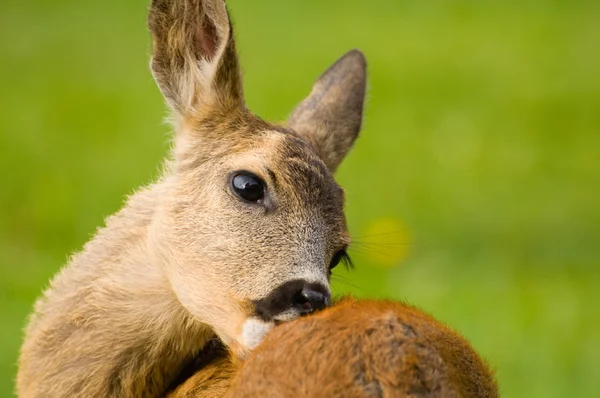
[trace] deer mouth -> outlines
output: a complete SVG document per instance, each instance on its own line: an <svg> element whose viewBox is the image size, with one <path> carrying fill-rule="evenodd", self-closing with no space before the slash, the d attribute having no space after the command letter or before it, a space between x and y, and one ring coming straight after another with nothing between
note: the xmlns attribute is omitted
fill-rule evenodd
<svg viewBox="0 0 600 398"><path fill-rule="evenodd" d="M253 302L256 317L266 322L273 322L277 324L295 319L301 316L307 315L325 308L331 304L331 294L329 288L322 284L299 279L286 282L273 290L269 295L259 300L254 300Z"/></svg>
<svg viewBox="0 0 600 398"><path fill-rule="evenodd" d="M331 299L331 294L328 287L320 283L298 279L286 282L272 290L267 296L250 302L253 308L250 315L243 322L237 334L229 344L238 356L243 357L260 344L269 331L278 325L318 311L330 305Z"/></svg>

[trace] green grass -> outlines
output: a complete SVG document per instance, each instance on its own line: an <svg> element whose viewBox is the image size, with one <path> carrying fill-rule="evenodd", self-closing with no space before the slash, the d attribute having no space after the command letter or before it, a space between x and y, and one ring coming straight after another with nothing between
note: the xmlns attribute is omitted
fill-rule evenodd
<svg viewBox="0 0 600 398"><path fill-rule="evenodd" d="M504 397L600 397L600 308L600 39L600 4L596 1L453 1L229 0L236 22L249 106L264 118L283 119L325 68L346 50L357 46L365 52L369 62L370 90L364 131L351 155L339 170L338 178L347 191L349 224L358 242L354 251L358 270L343 275L348 284L335 284L336 291L352 291L360 295L408 299L462 331L496 369ZM149 36L145 29L146 1L3 1L0 10L0 240L0 396L11 396L22 327L35 298L71 252L79 250L107 215L117 211L127 193L152 179L167 148L168 127L161 123L166 110L148 71Z"/></svg>

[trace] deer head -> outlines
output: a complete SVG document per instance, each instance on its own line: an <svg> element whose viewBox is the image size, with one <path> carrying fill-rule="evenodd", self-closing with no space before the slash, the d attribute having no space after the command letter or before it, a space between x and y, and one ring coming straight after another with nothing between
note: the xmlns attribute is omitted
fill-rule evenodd
<svg viewBox="0 0 600 398"><path fill-rule="evenodd" d="M332 268L345 258L350 240L343 211L345 194L331 175L350 149L360 129L365 91L365 58L356 49L343 56L320 77L309 96L294 110L287 123L280 125L269 123L252 114L245 105L242 80L229 16L223 0L153 0L150 12L149 27L153 36L152 73L171 110L175 128L173 158L167 178L169 187L154 220L149 247L169 281L175 295L185 308L197 318L213 328L220 338L241 356L255 346L274 323L288 320L328 305L330 298L329 280Z"/></svg>

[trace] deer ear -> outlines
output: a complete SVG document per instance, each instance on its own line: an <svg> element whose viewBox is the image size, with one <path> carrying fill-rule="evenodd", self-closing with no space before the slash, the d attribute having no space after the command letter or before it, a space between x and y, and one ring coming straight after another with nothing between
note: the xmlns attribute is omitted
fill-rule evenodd
<svg viewBox="0 0 600 398"><path fill-rule="evenodd" d="M153 53L151 68L157 84L170 106L182 116L192 112L196 112L206 106L216 106L231 107L244 106L242 83L229 16L223 0L153 0L151 5L148 24L153 37Z"/></svg>
<svg viewBox="0 0 600 398"><path fill-rule="evenodd" d="M352 146L359 132L361 127L366 86L366 61L364 56L359 50L352 50L344 55L327 70L323 74L314 85L311 94L297 106L288 120L288 126L294 130L304 139L310 143L331 171L335 171Z"/></svg>

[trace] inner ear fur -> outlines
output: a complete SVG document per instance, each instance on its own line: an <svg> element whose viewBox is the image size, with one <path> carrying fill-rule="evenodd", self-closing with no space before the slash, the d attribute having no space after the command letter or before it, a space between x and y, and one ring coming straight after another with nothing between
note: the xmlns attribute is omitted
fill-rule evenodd
<svg viewBox="0 0 600 398"><path fill-rule="evenodd" d="M163 95L171 107L182 116L197 111L203 107L217 106L222 107L235 107L243 105L243 94L242 83L235 46L233 32L228 13L223 0L153 0L150 9L148 24L153 37L153 55L151 63L152 72Z"/></svg>
<svg viewBox="0 0 600 398"><path fill-rule="evenodd" d="M352 146L361 128L366 88L366 61L363 53L358 50L352 50L344 55L322 74L315 84L310 95L299 104L292 113L288 120L288 126L298 133L301 137L311 144L317 153L332 172L335 171Z"/></svg>

